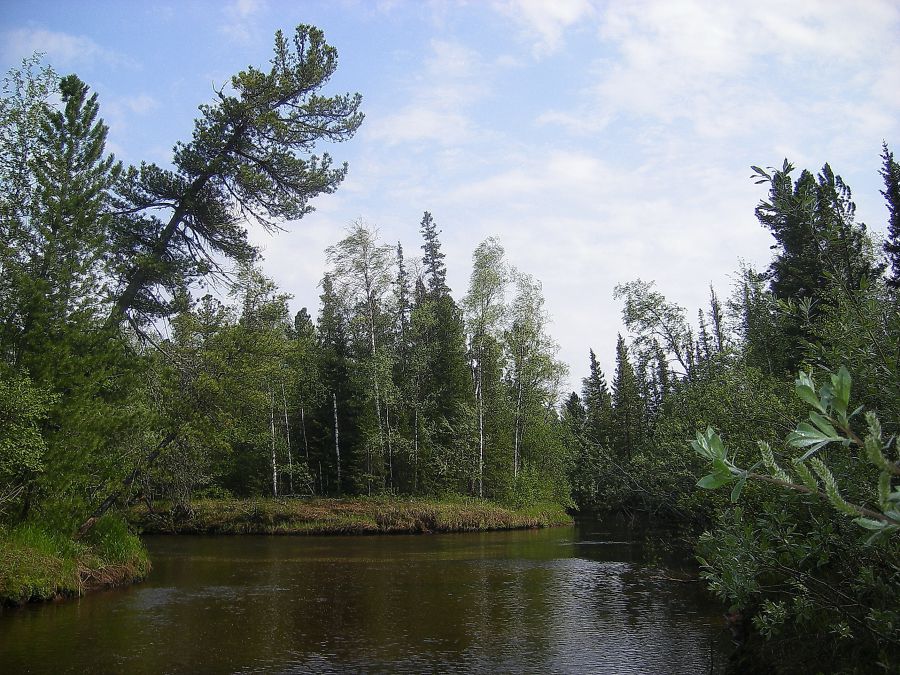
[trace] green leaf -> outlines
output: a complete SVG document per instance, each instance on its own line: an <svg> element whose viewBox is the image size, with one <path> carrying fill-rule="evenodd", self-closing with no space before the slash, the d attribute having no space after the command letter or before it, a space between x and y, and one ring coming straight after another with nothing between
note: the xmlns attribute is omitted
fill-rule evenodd
<svg viewBox="0 0 900 675"><path fill-rule="evenodd" d="M826 413L825 408L821 404L813 388L806 384L801 384L799 379L795 385L795 393L804 401L821 412Z"/></svg>
<svg viewBox="0 0 900 675"><path fill-rule="evenodd" d="M818 429L824 434L829 437L838 439L839 435L827 418L815 412L811 412L809 418Z"/></svg>
<svg viewBox="0 0 900 675"><path fill-rule="evenodd" d="M720 473L713 473L703 477L698 481L697 486L709 490L716 489L726 484L732 480L732 476Z"/></svg>
<svg viewBox="0 0 900 675"><path fill-rule="evenodd" d="M881 521L863 517L854 518L854 522L868 530L882 530L887 525Z"/></svg>
<svg viewBox="0 0 900 675"><path fill-rule="evenodd" d="M827 445L829 441L824 441L815 445L805 452L802 456L797 459L797 461L801 462L805 461L811 457L821 449Z"/></svg>
<svg viewBox="0 0 900 675"><path fill-rule="evenodd" d="M832 405L839 414L846 415L847 409L849 404L851 385L851 377L847 368L842 365L837 374L832 375L831 378L833 397Z"/></svg>
<svg viewBox="0 0 900 675"><path fill-rule="evenodd" d="M832 437L817 429L807 422L800 422L795 431L789 433L786 440L789 444L795 447L807 447L818 443L843 440L836 436Z"/></svg>
<svg viewBox="0 0 900 675"><path fill-rule="evenodd" d="M724 445L721 439L712 427L707 427L706 432L696 432L696 440L691 442L691 446L698 454L707 459L714 461L719 460L723 462L726 454Z"/></svg>
<svg viewBox="0 0 900 675"><path fill-rule="evenodd" d="M731 502L736 503L739 499L743 488L746 482L747 477L744 473L737 481L731 493Z"/></svg>

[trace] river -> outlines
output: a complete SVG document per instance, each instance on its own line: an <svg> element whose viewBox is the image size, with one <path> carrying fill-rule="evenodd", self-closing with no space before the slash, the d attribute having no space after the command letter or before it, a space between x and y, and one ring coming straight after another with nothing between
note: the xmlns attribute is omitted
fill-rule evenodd
<svg viewBox="0 0 900 675"><path fill-rule="evenodd" d="M571 528L474 534L344 537L241 536L229 537L159 536L145 538L155 568L140 585L90 594L77 600L6 610L0 616L0 672L178 673L363 672L707 673L721 670L729 642L722 626L722 609L703 589L690 558L666 550L671 533L644 530L617 520L586 520Z"/></svg>

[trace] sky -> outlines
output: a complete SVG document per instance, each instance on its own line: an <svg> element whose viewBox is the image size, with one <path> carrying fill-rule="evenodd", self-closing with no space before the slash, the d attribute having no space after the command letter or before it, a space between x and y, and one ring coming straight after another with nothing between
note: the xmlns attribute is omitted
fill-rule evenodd
<svg viewBox="0 0 900 675"><path fill-rule="evenodd" d="M638 278L655 281L659 291L693 317L708 301L710 283L721 298L728 297L741 262L763 268L771 258L771 237L754 219L754 208L767 191L751 179L751 165L780 166L787 157L797 168L818 171L826 161L853 188L858 217L876 237L885 234L887 216L878 171L883 140L900 152L900 4L895 0L612 1L586 0L237 0L233 2L5 0L0 7L0 64L5 72L38 50L59 73L75 72L99 94L102 115L110 128L108 149L127 164L148 161L168 165L175 142L189 139L197 111L231 75L249 66L267 66L276 29L290 33L298 23L316 24L339 53L339 69L324 93L361 92L366 120L352 141L322 148L351 167L338 192L314 199L316 211L274 236L252 229L250 238L264 250L263 271L293 296L292 311L306 305L315 317L326 249L358 218L378 228L386 243L402 242L408 255L419 252L421 215L428 209L439 225L453 295L460 300L467 290L473 249L487 236L499 237L511 264L541 281L561 359L570 365L568 389L579 389L592 347L611 381L617 332L625 332L614 286Z"/></svg>

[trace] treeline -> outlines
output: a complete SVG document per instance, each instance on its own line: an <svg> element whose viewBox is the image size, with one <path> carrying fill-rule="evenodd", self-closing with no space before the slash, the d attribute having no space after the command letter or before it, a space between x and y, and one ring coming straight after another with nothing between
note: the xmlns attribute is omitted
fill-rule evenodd
<svg viewBox="0 0 900 675"><path fill-rule="evenodd" d="M850 188L827 164L818 174L797 171L788 163L777 169L754 168L754 179L769 190L755 210L760 224L772 233L775 256L767 269L740 268L731 296L722 301L714 291L693 324L686 310L668 301L651 282L634 281L616 287L631 340L619 338L612 386L590 352L590 372L580 393L570 394L562 412L577 445L573 484L576 501L603 509L645 510L659 517L696 523L706 529L697 549L707 584L730 606L729 619L737 641L745 647L733 666L737 672L889 672L900 663L900 465L895 435L900 431L900 167L885 144L880 171L888 214L888 236L880 246L856 219Z"/></svg>
<svg viewBox="0 0 900 675"><path fill-rule="evenodd" d="M163 346L154 336L158 327L174 321L187 341L190 288L221 278L229 267L250 267L259 254L248 242L246 224L251 220L271 228L283 220L300 218L311 210L309 199L335 190L346 175L347 165L335 165L328 152L313 153L319 143L349 140L362 122L359 94L324 95L321 91L336 70L337 54L317 28L300 25L290 37L277 32L271 67L263 72L252 67L235 75L210 104L202 106L190 141L176 143L170 169L146 162L126 168L105 150L107 128L101 119L98 98L76 75L61 77L34 56L7 75L0 105L0 419L0 525L30 524L63 537L85 537L110 508L128 503L159 460L171 466L170 454L183 447L222 440L211 420L205 428L196 418L211 390L229 384L193 379L187 342ZM253 322L270 325L257 288L242 295L250 339ZM236 370L221 373L239 388L253 387ZM237 352L261 349L249 344L237 347ZM276 397L272 384L261 395ZM181 355L168 362L162 351ZM173 400L181 392L196 399Z"/></svg>
<svg viewBox="0 0 900 675"><path fill-rule="evenodd" d="M147 163L126 168L104 149L107 133L97 96L75 75L61 77L34 56L5 78L0 121L0 413L0 529L34 523L41 529L81 539L106 515L137 499L171 501L177 510L189 510L193 496L468 495L523 505L543 500L569 505L569 449L555 405L563 367L556 359L539 282L510 268L499 243L490 238L475 249L470 287L459 301L451 295L437 226L428 212L421 221L421 256L405 257L402 246L380 242L376 229L357 222L327 251L328 271L321 282L321 308L289 316L288 297L260 272L258 251L248 243L246 224L252 221L271 228L309 213L311 197L336 190L348 170L325 153L311 154L317 144L350 139L362 121L359 95L319 94L336 69L337 54L316 28L301 25L290 39L278 32L270 71L243 70L200 111L191 141L176 144L170 169ZM231 290L226 303L195 292L210 282Z"/></svg>
<svg viewBox="0 0 900 675"><path fill-rule="evenodd" d="M232 303L224 304L207 295L172 317L173 336L149 351L161 400L172 402L160 422L179 437L158 467L144 478L144 496L171 498L188 508L193 493L209 495L469 495L522 504L543 500L569 504L568 449L555 406L564 366L556 359L539 282L507 265L501 244L490 238L475 249L469 290L459 304L451 296L436 223L427 211L421 222L422 258L407 258L401 244L382 244L374 228L355 222L340 241L327 249L328 270L321 282L321 303L315 323L305 308L290 317L287 297L254 266L243 266L232 286Z"/></svg>

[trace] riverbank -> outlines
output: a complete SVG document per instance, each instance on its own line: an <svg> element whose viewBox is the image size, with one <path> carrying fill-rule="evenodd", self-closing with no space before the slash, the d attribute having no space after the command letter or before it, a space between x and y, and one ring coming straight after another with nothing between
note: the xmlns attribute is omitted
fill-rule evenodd
<svg viewBox="0 0 900 675"><path fill-rule="evenodd" d="M144 578L150 570L150 562L145 549L137 536L129 532L123 520L109 517L99 522L88 541L78 542L36 524L26 524L10 530L0 530L0 605L7 606L79 596L89 591L134 583Z"/></svg>
<svg viewBox="0 0 900 675"><path fill-rule="evenodd" d="M372 497L343 499L203 499L192 502L193 514L178 518L167 508L151 511L144 505L133 507L129 514L132 522L141 532L159 534L263 534L328 535L460 532L541 528L572 524L572 519L561 506L547 503L520 509L509 508L486 500L465 499L449 501Z"/></svg>

